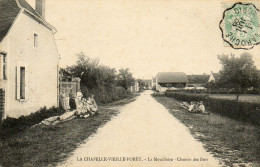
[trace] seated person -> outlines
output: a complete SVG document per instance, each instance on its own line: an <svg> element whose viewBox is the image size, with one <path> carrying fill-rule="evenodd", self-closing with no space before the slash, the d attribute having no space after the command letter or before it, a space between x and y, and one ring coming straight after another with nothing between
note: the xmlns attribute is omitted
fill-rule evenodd
<svg viewBox="0 0 260 167"><path fill-rule="evenodd" d="M87 100L84 98L80 99L82 100L78 100L78 105L76 114L77 116L86 118L90 115L89 114L90 109L88 103L87 105Z"/></svg>
<svg viewBox="0 0 260 167"><path fill-rule="evenodd" d="M195 113L201 113L205 114L206 113L205 108L205 106L204 106L202 101L198 102L195 109L194 110Z"/></svg>
<svg viewBox="0 0 260 167"><path fill-rule="evenodd" d="M192 101L188 109L190 112L193 112L195 107L195 102Z"/></svg>
<svg viewBox="0 0 260 167"><path fill-rule="evenodd" d="M180 107L185 109L189 109L189 104L186 102L182 102L180 105Z"/></svg>
<svg viewBox="0 0 260 167"><path fill-rule="evenodd" d="M199 109L201 113L205 113L205 106L204 106L202 101L200 101L199 105Z"/></svg>
<svg viewBox="0 0 260 167"><path fill-rule="evenodd" d="M90 110L90 114L93 115L95 114L98 109L96 102L94 98L94 95L93 94L88 98L87 103Z"/></svg>
<svg viewBox="0 0 260 167"><path fill-rule="evenodd" d="M199 102L195 102L194 104L195 104L193 108L192 112L196 113L200 113L199 104Z"/></svg>

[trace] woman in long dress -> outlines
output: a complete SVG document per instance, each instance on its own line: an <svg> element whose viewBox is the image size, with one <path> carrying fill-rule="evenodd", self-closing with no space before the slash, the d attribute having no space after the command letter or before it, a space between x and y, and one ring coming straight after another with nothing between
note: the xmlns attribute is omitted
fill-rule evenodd
<svg viewBox="0 0 260 167"><path fill-rule="evenodd" d="M64 110L66 110L70 109L69 105L68 102L69 104L68 97L66 95L65 89L64 91L63 89L60 95L60 99L61 105Z"/></svg>

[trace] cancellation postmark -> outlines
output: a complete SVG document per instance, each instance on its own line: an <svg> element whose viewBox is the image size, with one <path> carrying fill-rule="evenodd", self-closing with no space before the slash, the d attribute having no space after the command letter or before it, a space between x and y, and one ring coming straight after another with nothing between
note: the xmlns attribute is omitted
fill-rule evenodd
<svg viewBox="0 0 260 167"><path fill-rule="evenodd" d="M231 5L233 6L226 9L225 9L222 20L220 22L220 28L222 32L222 37L225 42L229 44L232 48L237 49L251 49L256 45L260 43L259 24L259 11L255 5L251 3L239 3L241 2Z"/></svg>

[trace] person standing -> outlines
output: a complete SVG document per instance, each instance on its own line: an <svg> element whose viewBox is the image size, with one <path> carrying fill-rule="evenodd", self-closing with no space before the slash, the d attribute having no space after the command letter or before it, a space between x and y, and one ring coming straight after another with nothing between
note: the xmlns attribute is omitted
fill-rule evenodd
<svg viewBox="0 0 260 167"><path fill-rule="evenodd" d="M72 88L69 94L69 99L70 97L69 102L69 103L71 110L77 109L76 108L75 95L73 92Z"/></svg>
<svg viewBox="0 0 260 167"><path fill-rule="evenodd" d="M66 93L64 89L63 89L60 94L60 100L61 106L64 110L68 110L68 107L66 103Z"/></svg>
<svg viewBox="0 0 260 167"><path fill-rule="evenodd" d="M76 100L75 98L76 106L77 109L81 107L82 103L81 105L81 102L83 95L80 89L79 89L76 95Z"/></svg>

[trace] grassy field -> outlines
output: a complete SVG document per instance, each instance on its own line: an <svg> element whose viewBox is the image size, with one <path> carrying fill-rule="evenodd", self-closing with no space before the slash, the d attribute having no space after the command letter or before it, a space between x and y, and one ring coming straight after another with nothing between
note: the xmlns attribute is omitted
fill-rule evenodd
<svg viewBox="0 0 260 167"><path fill-rule="evenodd" d="M260 166L260 128L258 127L242 123L229 118L225 117L212 113L209 114L211 115L194 114L187 111L179 107L179 101L175 100L176 99L166 97L161 95L154 96L156 100L164 105L169 111L172 115L178 119L187 126L191 133L195 138L203 143L205 149L210 152L214 154L214 156L219 158L223 162L223 166L242 166L240 167L249 166L256 167Z"/></svg>
<svg viewBox="0 0 260 167"><path fill-rule="evenodd" d="M256 103L260 103L260 95L254 95L246 94L242 94L240 95L239 96L239 101L244 102ZM236 100L236 95L234 94L209 94L209 97L219 99L223 99Z"/></svg>
<svg viewBox="0 0 260 167"><path fill-rule="evenodd" d="M119 113L119 109L121 106L131 102L135 100L136 95L133 95L125 99L105 105L99 107L98 114L92 117L88 117L87 119L81 119L77 118L54 126L45 126L43 125L28 129L21 133L13 135L8 138L4 140L0 140L0 166L7 167L37 167L46 166L51 167L60 162L69 156L72 151L76 149L78 145L85 141L89 136L95 133L100 126L102 126L111 119L111 118Z"/></svg>

